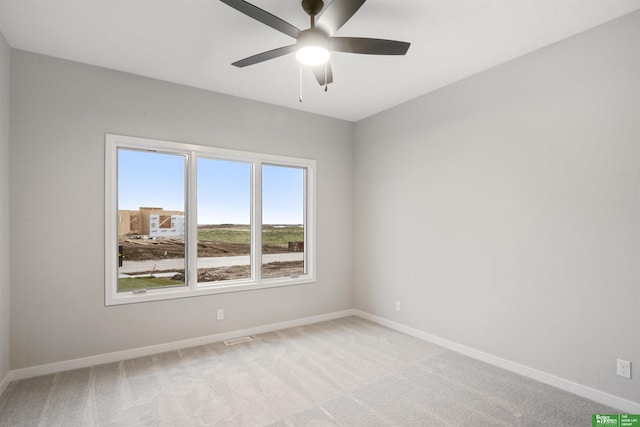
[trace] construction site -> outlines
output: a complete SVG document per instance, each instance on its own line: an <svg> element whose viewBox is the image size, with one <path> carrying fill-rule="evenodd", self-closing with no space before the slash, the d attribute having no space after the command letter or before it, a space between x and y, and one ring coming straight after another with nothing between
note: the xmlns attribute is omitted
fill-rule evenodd
<svg viewBox="0 0 640 427"><path fill-rule="evenodd" d="M185 216L184 212L178 211L166 211L162 208L154 207L140 207L139 210L119 210L118 236L173 237L184 239L185 229Z"/></svg>
<svg viewBox="0 0 640 427"><path fill-rule="evenodd" d="M157 207L142 207L138 210L120 210L118 228L119 240L119 257L121 273L140 275L155 273L161 273L166 270L163 266L168 265L166 261L184 259L185 255L185 212L165 210ZM197 254L199 259L225 257L241 257L250 255L250 225L219 224L198 226ZM300 274L304 271L304 261L298 261L304 251L303 230L300 226L263 226L263 232L270 237L263 242L262 253L270 258L276 254L301 253L295 261L277 262L264 261L263 272L268 276ZM229 266L197 269L201 281L229 280L248 277L249 271L248 265ZM183 274L183 268L167 268L168 270ZM149 265L143 261L155 261ZM172 280L181 280L178 275Z"/></svg>

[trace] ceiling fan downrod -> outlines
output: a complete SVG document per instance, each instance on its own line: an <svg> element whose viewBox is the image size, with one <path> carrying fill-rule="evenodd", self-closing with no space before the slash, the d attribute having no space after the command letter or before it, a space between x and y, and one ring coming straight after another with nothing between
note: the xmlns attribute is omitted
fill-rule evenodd
<svg viewBox="0 0 640 427"><path fill-rule="evenodd" d="M310 26L312 29L315 25L315 16L322 10L324 6L324 2L321 0L302 0L301 4L303 9L310 17Z"/></svg>

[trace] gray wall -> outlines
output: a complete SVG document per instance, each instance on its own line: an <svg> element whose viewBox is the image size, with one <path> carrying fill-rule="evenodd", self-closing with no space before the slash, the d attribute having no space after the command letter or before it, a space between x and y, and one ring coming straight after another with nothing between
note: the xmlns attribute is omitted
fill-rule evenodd
<svg viewBox="0 0 640 427"><path fill-rule="evenodd" d="M355 201L355 306L360 309L473 348L631 400L640 401L640 238L640 12L636 12L364 120L356 125ZM616 357L636 362L634 380L616 377ZM393 310L396 299L402 302L402 312Z"/></svg>
<svg viewBox="0 0 640 427"><path fill-rule="evenodd" d="M11 365L14 369L246 328L352 308L353 124L150 79L15 50L12 57L11 246L12 250L11 339ZM317 242L318 280L315 284L130 305L104 307L104 138L106 132L316 159L318 179ZM215 309L225 308L225 321L216 322Z"/></svg>
<svg viewBox="0 0 640 427"><path fill-rule="evenodd" d="M9 230L9 116L10 82L10 49L1 32L0 34L0 382L4 379L9 370L10 349L10 328L9 324L10 316L10 309Z"/></svg>

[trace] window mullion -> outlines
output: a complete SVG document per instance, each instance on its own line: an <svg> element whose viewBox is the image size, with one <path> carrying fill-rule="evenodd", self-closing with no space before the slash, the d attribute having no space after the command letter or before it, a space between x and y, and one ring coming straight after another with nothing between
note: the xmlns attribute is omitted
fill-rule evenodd
<svg viewBox="0 0 640 427"><path fill-rule="evenodd" d="M251 247L252 259L252 270L254 282L260 282L262 278L262 190L262 162L254 160L253 164L252 181L253 185L252 190L252 225L251 229L252 239Z"/></svg>
<svg viewBox="0 0 640 427"><path fill-rule="evenodd" d="M186 210L187 228L188 232L186 238L186 250L187 262L185 266L187 270L187 274L185 274L189 288L193 290L196 289L198 280L197 263L197 245L198 241L197 218L197 160L196 153L192 151L188 156L188 161L186 185L187 203Z"/></svg>

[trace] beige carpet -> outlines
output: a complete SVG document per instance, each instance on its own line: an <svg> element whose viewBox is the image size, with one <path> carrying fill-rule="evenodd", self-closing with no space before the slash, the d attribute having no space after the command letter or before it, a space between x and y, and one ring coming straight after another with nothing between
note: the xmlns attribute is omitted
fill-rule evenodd
<svg viewBox="0 0 640 427"><path fill-rule="evenodd" d="M252 342L229 346L219 343L120 362L13 382L0 399L0 426L351 426L591 426L591 414L620 412L613 409L508 372L355 317L341 319L259 335Z"/></svg>

